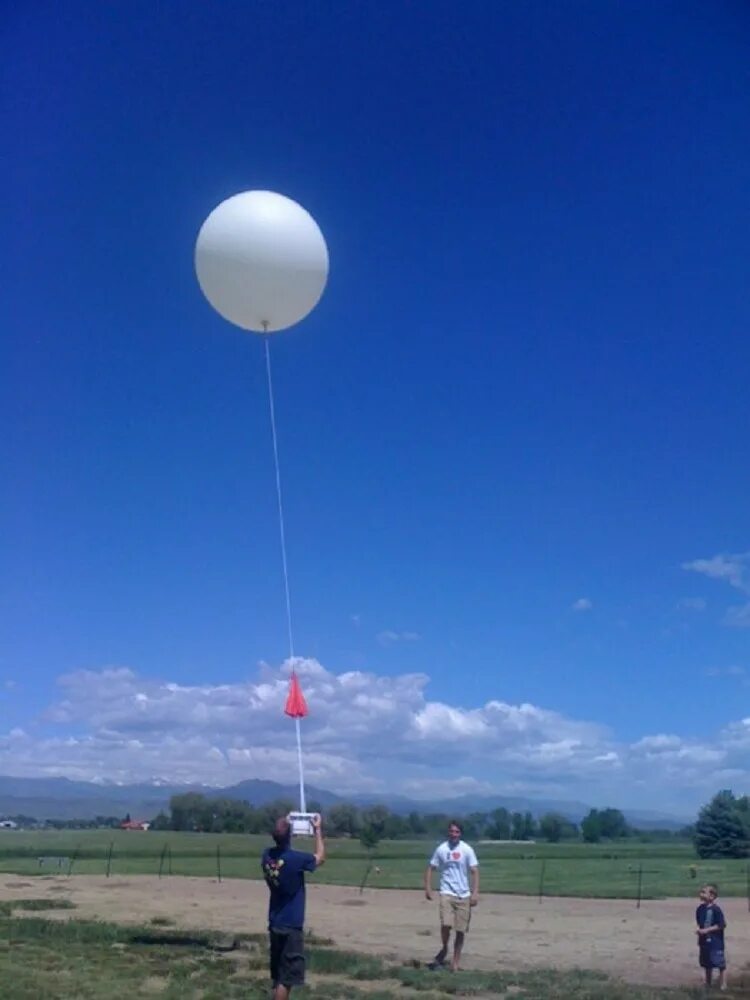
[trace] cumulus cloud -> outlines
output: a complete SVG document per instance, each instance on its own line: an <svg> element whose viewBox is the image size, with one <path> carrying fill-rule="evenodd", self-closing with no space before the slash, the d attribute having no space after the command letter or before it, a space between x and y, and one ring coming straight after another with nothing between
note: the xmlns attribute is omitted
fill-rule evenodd
<svg viewBox="0 0 750 1000"><path fill-rule="evenodd" d="M577 612L583 612L591 610L593 606L592 601L586 597L582 597L573 602L571 609Z"/></svg>
<svg viewBox="0 0 750 1000"><path fill-rule="evenodd" d="M302 723L306 773L308 782L344 795L361 792L406 794L423 798L490 793L616 799L637 787L649 788L657 805L663 791L705 789L708 793L721 775L740 774L745 784L750 778L750 718L734 722L711 739L691 740L674 733L648 734L629 744L618 740L605 726L526 702L514 704L497 697L471 707L429 697L429 677L422 672L385 676L357 670L333 673L316 660L299 658L277 666L261 663L256 676L237 683L188 684L141 675L126 666L74 671L58 678L59 697L33 725L0 735L0 773L19 775L60 775L83 780L195 782L222 787L253 776L288 783L297 770L293 733L283 711L291 668L296 669L312 712Z"/></svg>
<svg viewBox="0 0 750 1000"><path fill-rule="evenodd" d="M294 747L283 709L292 665L296 669L312 712L304 723L306 774L310 782L344 793L418 783L448 755L452 767L442 780L460 794L462 774L503 768L506 780L518 780L535 771L545 778L598 766L596 758L607 750L608 735L602 727L526 703L515 705L494 699L478 707L466 707L427 698L428 676L419 672L386 677L361 671L331 672L314 659L297 659L276 668L262 663L258 677L240 683L189 684L143 676L126 666L74 671L58 678L60 696L39 719L39 733L64 731L67 735L8 734L0 740L0 767L8 774L62 774L87 779L197 781L225 785L249 776L285 780L295 767Z"/></svg>
<svg viewBox="0 0 750 1000"><path fill-rule="evenodd" d="M730 555L720 554L712 557L693 560L682 564L683 569L700 573L711 579L722 581L745 594L750 594L750 552ZM724 616L723 624L733 627L746 628L750 627L750 600L741 604L729 606Z"/></svg>

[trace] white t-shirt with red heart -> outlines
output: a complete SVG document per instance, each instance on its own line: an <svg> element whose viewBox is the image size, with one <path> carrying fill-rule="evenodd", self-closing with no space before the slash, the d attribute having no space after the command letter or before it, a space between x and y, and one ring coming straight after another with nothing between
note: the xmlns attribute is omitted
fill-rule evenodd
<svg viewBox="0 0 750 1000"><path fill-rule="evenodd" d="M440 874L439 890L440 894L447 894L465 898L471 895L469 876L470 869L478 866L478 862L475 852L471 846L462 841L452 846L446 840L436 848L430 862L431 867L439 870Z"/></svg>

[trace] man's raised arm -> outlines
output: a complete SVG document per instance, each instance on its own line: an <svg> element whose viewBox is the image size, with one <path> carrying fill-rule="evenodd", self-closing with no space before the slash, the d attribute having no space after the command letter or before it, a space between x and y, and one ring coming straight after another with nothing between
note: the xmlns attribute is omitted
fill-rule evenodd
<svg viewBox="0 0 750 1000"><path fill-rule="evenodd" d="M315 845L314 854L316 862L316 868L324 863L326 856L325 845L322 833L322 819L320 814L315 814L312 819L312 823L315 837Z"/></svg>

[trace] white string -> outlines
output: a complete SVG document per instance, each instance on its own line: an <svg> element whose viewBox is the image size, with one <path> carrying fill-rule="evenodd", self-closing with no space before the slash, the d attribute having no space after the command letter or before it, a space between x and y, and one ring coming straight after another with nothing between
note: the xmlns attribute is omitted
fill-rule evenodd
<svg viewBox="0 0 750 1000"><path fill-rule="evenodd" d="M265 353L271 424L276 483L282 563L285 593L290 661L294 659L294 649L291 606L286 547L279 459L271 367L269 344L269 339L266 334L265 341ZM263 326L267 330L267 323Z"/></svg>
<svg viewBox="0 0 750 1000"><path fill-rule="evenodd" d="M265 340L265 354L274 459L282 562L286 607L289 648L289 656L293 666L294 654L294 648L289 580L285 536L280 469L271 366L267 324L263 324L266 333ZM306 803L302 755L300 721L298 716L295 721L299 776L300 802L300 812L306 813Z"/></svg>

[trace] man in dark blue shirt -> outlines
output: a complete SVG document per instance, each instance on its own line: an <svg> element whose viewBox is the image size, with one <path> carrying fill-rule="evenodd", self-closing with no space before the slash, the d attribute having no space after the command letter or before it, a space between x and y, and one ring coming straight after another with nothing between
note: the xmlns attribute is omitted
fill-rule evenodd
<svg viewBox="0 0 750 1000"><path fill-rule="evenodd" d="M291 849L291 827L288 818L277 819L272 832L275 847L265 849L261 862L263 874L270 891L269 911L270 967L274 1000L287 1000L293 986L304 984L305 959L304 952L305 884L304 873L313 871L325 861L325 848L322 833L321 817L317 814L312 818L315 840L314 854Z"/></svg>

